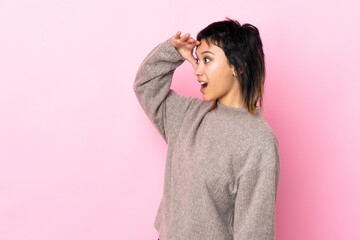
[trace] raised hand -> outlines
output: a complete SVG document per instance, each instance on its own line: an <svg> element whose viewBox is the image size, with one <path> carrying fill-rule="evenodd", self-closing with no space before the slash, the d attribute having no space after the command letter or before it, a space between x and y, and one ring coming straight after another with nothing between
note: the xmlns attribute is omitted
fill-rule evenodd
<svg viewBox="0 0 360 240"><path fill-rule="evenodd" d="M181 32L182 31L178 31L173 37L172 40L172 44L183 58L191 63L195 70L196 68L196 61L193 55L193 50L196 46L200 44L200 42L192 38L189 33L187 33L181 37L180 38Z"/></svg>

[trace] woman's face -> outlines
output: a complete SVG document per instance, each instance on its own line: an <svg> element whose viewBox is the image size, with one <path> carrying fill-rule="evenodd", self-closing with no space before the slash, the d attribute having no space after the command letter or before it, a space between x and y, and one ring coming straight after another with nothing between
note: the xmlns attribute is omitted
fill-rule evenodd
<svg viewBox="0 0 360 240"><path fill-rule="evenodd" d="M227 58L225 54L221 48L213 44L207 45L206 41L203 39L197 47L195 53L195 58L197 62L196 68L194 73L197 77L199 82L203 81L207 83L207 86L204 88L201 84L201 91L203 95L203 99L206 101L211 101L217 99L223 104L236 107L240 106L240 90L238 81L235 74L235 69L229 65Z"/></svg>

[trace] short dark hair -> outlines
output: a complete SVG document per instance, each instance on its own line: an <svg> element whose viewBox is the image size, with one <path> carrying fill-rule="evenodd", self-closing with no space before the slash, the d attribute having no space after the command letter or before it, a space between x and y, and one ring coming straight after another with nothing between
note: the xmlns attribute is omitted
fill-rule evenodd
<svg viewBox="0 0 360 240"><path fill-rule="evenodd" d="M242 25L237 21L226 17L227 20L212 23L202 30L197 35L197 40L200 41L204 38L209 46L209 41L223 50L228 60L229 65L235 67L236 72L244 102L246 105L250 113L256 113L256 105L259 100L261 110L263 110L263 98L265 75L264 53L263 52L262 43L258 29L254 26L248 23ZM212 109L217 106L217 100L215 100Z"/></svg>

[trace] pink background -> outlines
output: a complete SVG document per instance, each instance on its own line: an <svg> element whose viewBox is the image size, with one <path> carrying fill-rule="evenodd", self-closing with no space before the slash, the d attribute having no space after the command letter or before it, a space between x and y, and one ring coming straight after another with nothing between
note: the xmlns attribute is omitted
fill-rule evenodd
<svg viewBox="0 0 360 240"><path fill-rule="evenodd" d="M158 239L153 223L161 199L167 146L146 116L138 103L132 88L137 69L150 50L173 35L179 30L194 36L211 22L222 20L228 17L259 27L264 46L267 70L265 89L265 117L280 141L281 170L276 215L276 239L285 240L360 239L360 154L359 150L360 126L360 86L358 74L360 58L359 7L356 0L330 1L237 1L141 1L69 1L37 1L1 0L0 5L0 240ZM172 87L180 94L202 98L190 63L186 62L176 70Z"/></svg>

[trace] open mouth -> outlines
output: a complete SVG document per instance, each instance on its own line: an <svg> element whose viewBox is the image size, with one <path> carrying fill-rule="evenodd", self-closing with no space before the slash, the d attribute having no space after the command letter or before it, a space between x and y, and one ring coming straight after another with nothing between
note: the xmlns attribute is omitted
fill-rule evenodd
<svg viewBox="0 0 360 240"><path fill-rule="evenodd" d="M201 89L205 89L208 85L208 83L202 83L201 85Z"/></svg>

